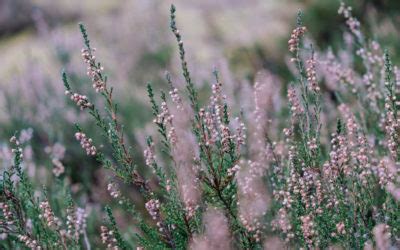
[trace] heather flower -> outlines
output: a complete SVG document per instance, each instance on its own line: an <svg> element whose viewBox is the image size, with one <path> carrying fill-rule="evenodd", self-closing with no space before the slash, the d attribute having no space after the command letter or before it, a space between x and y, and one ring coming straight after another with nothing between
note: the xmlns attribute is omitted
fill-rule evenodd
<svg viewBox="0 0 400 250"><path fill-rule="evenodd" d="M14 217L12 213L8 204L3 202L1 202L0 205L0 209L2 210L2 214L4 218L4 221L0 221L0 225L3 224L9 225L13 225L14 223Z"/></svg>
<svg viewBox="0 0 400 250"><path fill-rule="evenodd" d="M52 171L55 176L58 177L62 174L64 173L65 169L64 164L63 166L62 162L55 158L52 161L53 165L53 169Z"/></svg>
<svg viewBox="0 0 400 250"><path fill-rule="evenodd" d="M338 58L336 58L332 51L328 51L325 59L320 62L321 68L327 81L329 87L334 90L340 88L340 84L344 84L348 85L353 94L357 92L357 90L355 85L356 81L356 77L355 73L350 65L346 65L341 62Z"/></svg>
<svg viewBox="0 0 400 250"><path fill-rule="evenodd" d="M302 223L301 227L303 234L303 236L306 242L309 247L312 247L315 242L314 237L315 239L316 233L316 232L314 228L314 224L313 219L310 215L304 215L306 216L301 216L300 219Z"/></svg>
<svg viewBox="0 0 400 250"><path fill-rule="evenodd" d="M147 202L146 201L145 207L148 212L152 218L154 220L158 220L158 219L160 215L160 204L159 200L155 199L152 199Z"/></svg>
<svg viewBox="0 0 400 250"><path fill-rule="evenodd" d="M314 57L314 53L313 53L311 58L306 61L307 66L306 70L307 80L309 84L309 88L313 91L315 92L319 92L320 90L320 86L319 88L316 72L316 60Z"/></svg>
<svg viewBox="0 0 400 250"><path fill-rule="evenodd" d="M169 81L170 89L169 94L171 98L171 99L176 106L177 109L180 110L184 110L184 105L185 105L183 101L182 100L181 96L179 94L179 90L173 85L170 74L167 72L166 76L168 83Z"/></svg>
<svg viewBox="0 0 400 250"><path fill-rule="evenodd" d="M391 155L392 159L397 159L398 150L397 148L398 142L399 144L398 134L397 132L400 127L400 125L399 121L396 117L394 111L391 106L390 102L389 97L385 97L385 106L386 112L384 118L385 119L384 124L384 129L386 133L387 141L387 146Z"/></svg>
<svg viewBox="0 0 400 250"><path fill-rule="evenodd" d="M240 166L239 165L235 165L234 167L228 169L227 172L228 176L233 176L240 170Z"/></svg>
<svg viewBox="0 0 400 250"><path fill-rule="evenodd" d="M336 228L337 232L339 235L343 235L346 234L345 225L343 222L338 222L340 223L336 224Z"/></svg>
<svg viewBox="0 0 400 250"><path fill-rule="evenodd" d="M82 110L93 107L93 106L89 101L87 96L76 93L72 93L71 91L67 90L65 91L65 95L70 95L70 99L75 102L78 107Z"/></svg>
<svg viewBox="0 0 400 250"><path fill-rule="evenodd" d="M280 208L278 211L276 218L272 221L272 224L273 230L279 230L286 235L286 241L289 241L292 237L293 239L294 235L292 229L292 225L291 225L289 216L286 209L284 208Z"/></svg>
<svg viewBox="0 0 400 250"><path fill-rule="evenodd" d="M75 132L75 137L79 142L80 140L81 147L85 150L87 155L93 156L96 155L96 148L92 143L92 139L88 138L85 134L81 132L77 132L76 134Z"/></svg>
<svg viewBox="0 0 400 250"><path fill-rule="evenodd" d="M41 210L40 218L44 218L43 219L46 223L48 227L53 228L58 228L60 223L60 220L56 217L55 216L52 210L48 201L44 201L40 203L39 207Z"/></svg>
<svg viewBox="0 0 400 250"><path fill-rule="evenodd" d="M109 230L106 226L102 226L100 227L101 233L101 238L102 242L106 247L107 249L112 250L118 250L119 248L117 244L117 241L112 230Z"/></svg>
<svg viewBox="0 0 400 250"><path fill-rule="evenodd" d="M178 89L177 88L173 88L173 89L169 91L169 93L171 97L172 100L178 109L181 109L183 104L182 105L182 101L178 93Z"/></svg>
<svg viewBox="0 0 400 250"><path fill-rule="evenodd" d="M96 59L95 55L93 54L97 51L96 50L95 48L84 48L86 49L82 49L82 57L84 61L87 65L87 75L91 78L93 85L92 85L96 92L100 92L105 90L106 86L106 85L101 74L104 70L104 68L97 63L95 59Z"/></svg>
<svg viewBox="0 0 400 250"><path fill-rule="evenodd" d="M316 151L316 150L318 147L316 138L312 138L311 140L307 142L307 146L309 147L310 151Z"/></svg>
<svg viewBox="0 0 400 250"><path fill-rule="evenodd" d="M172 145L175 145L178 139L176 133L174 123L173 125L173 120L174 116L172 115L171 114L167 104L164 100L161 104L161 111L158 115L156 119L155 118L154 123L158 124L163 125L168 128L167 129L167 137L169 141Z"/></svg>
<svg viewBox="0 0 400 250"><path fill-rule="evenodd" d="M147 166L152 168L154 163L155 163L155 157L154 148L154 144L155 143L151 142L144 151L145 162Z"/></svg>
<svg viewBox="0 0 400 250"><path fill-rule="evenodd" d="M111 196L112 197L115 199L118 199L121 195L121 193L116 183L110 183L107 185L107 189Z"/></svg>
<svg viewBox="0 0 400 250"><path fill-rule="evenodd" d="M37 241L32 239L26 235L18 235L18 237L19 241L23 242L28 248L35 250L39 250L43 249L38 243Z"/></svg>
<svg viewBox="0 0 400 250"><path fill-rule="evenodd" d="M298 27L293 30L289 40L288 43L289 47L289 51L293 53L297 51L299 47L300 39L303 36L307 29L303 26L299 27Z"/></svg>
<svg viewBox="0 0 400 250"><path fill-rule="evenodd" d="M346 6L344 2L341 2L340 7L338 10L338 14L339 14L343 15L346 20L346 23L350 30L354 35L360 39L361 39L360 23L356 18L352 16L352 7L348 6Z"/></svg>
<svg viewBox="0 0 400 250"><path fill-rule="evenodd" d="M343 104L341 104L338 108L344 118L344 122L346 126L346 131L349 138L349 145L352 149L353 148L357 145L357 138L358 126L355 120L355 118L350 109L347 105Z"/></svg>
<svg viewBox="0 0 400 250"><path fill-rule="evenodd" d="M72 206L67 209L67 219L66 223L67 227L67 235L77 241L80 237L80 235L85 233L86 227L86 219L87 215L84 208L76 208L76 209Z"/></svg>
<svg viewBox="0 0 400 250"><path fill-rule="evenodd" d="M238 147L242 146L246 144L246 137L247 139L246 132L246 127L244 123L240 121L239 117L236 117L235 120L237 124L236 133L236 142L238 146ZM239 148L238 151L239 153Z"/></svg>
<svg viewBox="0 0 400 250"><path fill-rule="evenodd" d="M289 87L287 96L290 104L291 106L291 110L294 115L301 115L304 111L304 110L298 98L295 90L293 87Z"/></svg>

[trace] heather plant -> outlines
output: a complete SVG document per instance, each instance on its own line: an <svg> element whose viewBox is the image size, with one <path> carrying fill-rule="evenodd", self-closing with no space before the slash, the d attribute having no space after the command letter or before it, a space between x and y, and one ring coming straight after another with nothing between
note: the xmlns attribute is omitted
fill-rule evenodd
<svg viewBox="0 0 400 250"><path fill-rule="evenodd" d="M192 77L182 36L176 22L176 8L172 5L170 11L170 28L177 41L181 69L185 88L181 90L172 74L166 73L166 85L160 92L154 90L151 83L146 86L157 135L147 135L143 152L144 166L127 141L113 89L83 24L79 24L84 44L81 55L95 93L85 94L79 92L66 72L62 72L65 94L82 111L91 116L97 127L88 131L76 123L75 138L87 156L93 158L110 173L106 189L115 202L97 213L104 217L93 234L88 236L88 214L73 198L63 178L57 179L58 188L43 188L39 193L23 168L23 141L17 134L10 139L13 156L12 166L4 170L1 182L0 229L4 239L1 244L5 248L58 249L90 248L100 240L101 248L114 249L260 249L300 248L305 249L324 249L336 246L348 249L386 249L399 247L400 223L399 203L400 196L398 115L399 101L400 71L391 61L389 50L382 49L379 43L364 36L359 22L352 14L352 9L342 3L338 12L344 17L348 30L343 51L320 51L311 42L300 12L288 42L288 66L293 73L292 82L282 86L276 77L265 71L256 76L253 87L244 83L238 96L228 96L221 73L215 68L209 95L199 90ZM58 177L65 172L61 157L52 157L54 175ZM117 208L129 218L129 230L120 226L116 214ZM106 139L107 144L91 139L98 132ZM286 97L278 96L281 88L286 90ZM138 190L134 198L127 191Z"/></svg>

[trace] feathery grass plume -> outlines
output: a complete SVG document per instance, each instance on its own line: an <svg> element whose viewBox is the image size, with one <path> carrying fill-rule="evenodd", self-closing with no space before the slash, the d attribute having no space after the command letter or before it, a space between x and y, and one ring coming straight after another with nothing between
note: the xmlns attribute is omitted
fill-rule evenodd
<svg viewBox="0 0 400 250"><path fill-rule="evenodd" d="M231 242L231 236L229 230L228 222L226 218L222 212L214 208L208 208L205 212L203 219L203 223L205 228L203 234L197 236L193 239L191 243L190 248L196 250L204 250L208 249L212 250L223 249L232 249Z"/></svg>

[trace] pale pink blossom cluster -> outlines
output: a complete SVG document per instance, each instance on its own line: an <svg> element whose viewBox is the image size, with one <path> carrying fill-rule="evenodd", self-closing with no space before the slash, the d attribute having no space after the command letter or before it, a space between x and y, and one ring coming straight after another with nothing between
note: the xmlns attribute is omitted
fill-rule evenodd
<svg viewBox="0 0 400 250"><path fill-rule="evenodd" d="M80 140L81 147L85 150L87 155L91 155L92 156L96 155L96 148L93 144L93 143L92 139L87 137L86 134L85 134L81 132L77 132L76 134L75 132L75 137L79 142Z"/></svg>
<svg viewBox="0 0 400 250"><path fill-rule="evenodd" d="M367 139L363 133L359 132L360 127L357 123L355 117L352 113L347 105L343 104L338 108L344 118L344 122L346 126L347 138L346 136L348 146L350 151L350 155L352 159L352 166L348 166L343 170L347 174L355 175L357 174L363 184L367 185L367 177L372 174L371 156L373 156L373 149L367 140Z"/></svg>
<svg viewBox="0 0 400 250"><path fill-rule="evenodd" d="M75 214L76 214L75 226L76 232L79 232L80 234L84 234L86 229L87 224L86 223L87 218L87 214L84 208L82 208L78 207L76 210Z"/></svg>
<svg viewBox="0 0 400 250"><path fill-rule="evenodd" d="M350 30L356 37L361 38L360 23L356 18L352 16L352 7L348 6L345 5L344 2L341 2L340 8L338 10L338 14L340 14L344 16L346 20L346 23Z"/></svg>
<svg viewBox="0 0 400 250"><path fill-rule="evenodd" d="M329 183L335 181L342 168L345 173L349 171L350 153L346 136L342 134L338 134L334 133L331 140L331 150L329 154L329 161L323 165L323 171L324 175Z"/></svg>
<svg viewBox="0 0 400 250"><path fill-rule="evenodd" d="M338 134L334 133L336 134L332 134L331 145L331 150L329 154L329 161L323 164L323 179L326 184L325 187L325 191L331 194L326 196L327 200L326 207L329 208L336 207L339 205L339 201L334 191L336 190L336 182L338 177L341 172L348 174L350 173L351 166L350 161L351 159L350 154L350 150L346 136L342 134Z"/></svg>
<svg viewBox="0 0 400 250"><path fill-rule="evenodd" d="M167 129L167 137L169 141L172 145L176 144L178 140L173 122L174 115L171 114L167 104L164 100L160 106L161 111L153 122L160 125L164 125Z"/></svg>
<svg viewBox="0 0 400 250"><path fill-rule="evenodd" d="M160 216L160 201L157 199L150 199L147 203L146 201L145 207L148 212L152 218L154 220L158 220Z"/></svg>
<svg viewBox="0 0 400 250"><path fill-rule="evenodd" d="M65 91L65 95L69 95L71 100L75 102L78 107L82 110L87 108L91 108L93 106L89 101L87 96L86 95L82 95L77 93L72 93L71 91L67 90Z"/></svg>
<svg viewBox="0 0 400 250"><path fill-rule="evenodd" d="M293 132L293 128L284 128L282 131L285 138L284 150L287 151L288 160L291 162L296 157L297 153L295 146L292 144L293 138L292 139Z"/></svg>
<svg viewBox="0 0 400 250"><path fill-rule="evenodd" d="M280 208L276 217L272 222L272 226L273 230L279 230L286 235L286 239L285 239L287 242L291 240L290 239L294 238L294 234L292 230L292 225L291 225L289 216L286 208Z"/></svg>
<svg viewBox="0 0 400 250"><path fill-rule="evenodd" d="M30 238L29 236L25 235L18 235L18 240L22 242L29 248L33 250L39 250L43 249L36 240Z"/></svg>
<svg viewBox="0 0 400 250"><path fill-rule="evenodd" d="M3 216L5 220L4 221L0 221L0 225L3 224L12 225L14 224L14 220L13 215L8 204L3 202L0 203L0 208L2 211Z"/></svg>
<svg viewBox="0 0 400 250"><path fill-rule="evenodd" d="M306 216L301 216L300 219L302 223L301 227L303 234L303 236L306 242L309 247L312 247L314 243L316 243L314 238L315 238L317 233L314 228L314 224L313 219L311 215L304 215Z"/></svg>
<svg viewBox="0 0 400 250"><path fill-rule="evenodd" d="M339 235L343 235L346 234L345 224L342 222L340 222L336 224L336 228L337 232Z"/></svg>
<svg viewBox="0 0 400 250"><path fill-rule="evenodd" d="M165 233L165 236L169 234L170 234L169 228L166 227L162 220L161 216L160 207L161 209L161 204L159 200L154 198L152 199L151 199L145 203L145 207L147 211L152 218L152 219L156 221L156 224L160 233ZM176 226L172 225L172 229L173 228Z"/></svg>
<svg viewBox="0 0 400 250"><path fill-rule="evenodd" d="M60 161L64 158L65 152L65 148L62 144L58 143L53 144L55 145L50 146L46 146L44 150L47 154L49 154L52 159L53 168L52 171L55 176L58 177L64 173L65 172L65 168L62 162Z"/></svg>
<svg viewBox="0 0 400 250"><path fill-rule="evenodd" d="M239 147L246 144L246 137L247 139L246 132L246 127L244 123L240 121L239 117L236 117L235 120L238 125L236 129L236 141L238 149L237 150L239 153Z"/></svg>
<svg viewBox="0 0 400 250"><path fill-rule="evenodd" d="M344 119L344 122L346 127L346 131L348 136L349 141L349 145L352 149L353 148L355 147L357 143L356 139L358 131L358 126L356 122L355 118L349 107L350 106L344 105L346 104L341 104L338 108Z"/></svg>
<svg viewBox="0 0 400 250"><path fill-rule="evenodd" d="M307 145L310 150L310 151L315 152L318 147L316 138L313 138L307 142Z"/></svg>
<svg viewBox="0 0 400 250"><path fill-rule="evenodd" d="M193 197L193 190L192 190L185 184L184 183L181 187L181 193L185 206L184 211L185 209L185 215L187 219L191 219L196 213L200 206L196 203L198 203L198 197L195 197L195 199L191 198Z"/></svg>
<svg viewBox="0 0 400 250"><path fill-rule="evenodd" d="M147 146L145 150L144 151L145 163L147 167L153 168L153 166L153 165L155 162L156 158L155 153L154 144L152 141L151 144ZM155 170L153 169L153 171L154 172Z"/></svg>
<svg viewBox="0 0 400 250"><path fill-rule="evenodd" d="M11 142L9 143L13 143L17 146L18 146L20 145L20 141L18 140L16 136L12 136L9 141Z"/></svg>
<svg viewBox="0 0 400 250"><path fill-rule="evenodd" d="M67 231L66 232L69 237L75 239L73 240L78 241L81 234L84 234L86 227L86 221L87 215L84 208L77 208L71 207L67 209L67 219L66 223L67 227Z"/></svg>
<svg viewBox="0 0 400 250"><path fill-rule="evenodd" d="M288 93L287 95L289 102L291 106L291 110L294 115L300 115L305 112L304 111L304 110L297 96L297 95L296 91L294 87L290 86L288 89Z"/></svg>
<svg viewBox="0 0 400 250"><path fill-rule="evenodd" d="M293 186L293 193L300 194L302 202L307 210L308 209L312 208L318 213L322 213L322 209L319 206L323 200L324 197L322 189L322 185L319 174L316 170L311 168L306 168L308 169L303 169L303 176L296 181L292 178L291 182ZM293 175L296 176L297 174ZM315 190L315 192L312 191Z"/></svg>
<svg viewBox="0 0 400 250"><path fill-rule="evenodd" d="M378 165L374 168L374 172L378 179L381 188L385 189L392 195L395 200L399 201L400 199L400 172L398 163L393 162L393 160L387 157L382 159L381 159Z"/></svg>
<svg viewBox="0 0 400 250"><path fill-rule="evenodd" d="M256 242L260 242L261 240L261 235L263 227L258 217L259 217L259 215L255 216L254 215L250 215L249 218L245 217L246 216L242 213L239 217L239 219L242 224L246 230Z"/></svg>
<svg viewBox="0 0 400 250"><path fill-rule="evenodd" d="M383 67L384 65L384 54L381 48L379 43L376 41L372 41L367 45L369 45L368 47L364 47L357 50L356 54L361 57L368 68L373 66L375 65L379 67Z"/></svg>
<svg viewBox="0 0 400 250"><path fill-rule="evenodd" d="M118 199L121 195L121 193L119 189L119 188L116 183L112 182L107 185L107 189L109 193L114 199Z"/></svg>
<svg viewBox="0 0 400 250"><path fill-rule="evenodd" d="M208 131L204 133L203 134L204 138L204 142L205 146L209 146L214 145L218 137L218 132L215 127L212 115L211 113L207 111L203 108L201 108L199 112L199 117L201 118L205 128L207 128Z"/></svg>
<svg viewBox="0 0 400 250"><path fill-rule="evenodd" d="M397 160L398 150L398 146L399 142L398 135L398 131L400 128L400 119L396 118L393 110L390 104L390 102L389 97L386 97L385 102L385 108L386 112L384 117L384 129L386 133L387 141L387 145L392 158Z"/></svg>
<svg viewBox="0 0 400 250"><path fill-rule="evenodd" d="M303 27L298 27L293 30L291 34L291 36L288 42L289 47L289 51L293 53L297 51L299 47L300 38L303 36L307 29L305 28L307 27L301 26Z"/></svg>
<svg viewBox="0 0 400 250"><path fill-rule="evenodd" d="M64 173L65 169L65 168L61 161L56 158L54 158L52 159L53 167L52 171L55 176L58 177L62 174Z"/></svg>
<svg viewBox="0 0 400 250"><path fill-rule="evenodd" d="M231 133L229 127L226 125L222 125L221 123L220 127L221 133L221 137L222 151L228 153L230 149L230 145L231 139L235 138L234 137Z"/></svg>
<svg viewBox="0 0 400 250"><path fill-rule="evenodd" d="M170 89L169 94L171 98L171 99L175 105L176 105L177 109L182 110L183 108L183 103L181 97L180 97L178 89L172 86L171 91Z"/></svg>
<svg viewBox="0 0 400 250"><path fill-rule="evenodd" d="M199 115L202 119L205 126L203 134L205 138L205 144L208 146L214 145L217 140L220 140L222 146L221 148L222 152L228 152L230 149L230 143L236 136L232 134L230 130L229 125L224 123L223 119L224 113L224 103L226 103L226 96L222 92L222 83L218 81L212 85L212 92L209 105L207 111L205 109L201 109Z"/></svg>
<svg viewBox="0 0 400 250"><path fill-rule="evenodd" d="M91 79L93 84L93 88L98 92L104 91L106 87L106 85L101 74L103 72L104 68L100 66L96 63L96 59L94 54L96 50L95 48L91 49L83 49L81 50L82 54L82 57L84 61L87 65L87 74Z"/></svg>
<svg viewBox="0 0 400 250"><path fill-rule="evenodd" d="M376 82L374 81L374 77L372 73L371 72L367 72L363 75L362 80L362 81L366 87L367 91L367 98L370 99L372 105L374 105L374 109L377 109L376 102L378 100L382 98L382 93L379 91L378 91Z"/></svg>
<svg viewBox="0 0 400 250"><path fill-rule="evenodd" d="M235 176L236 173L240 171L239 170L242 168L238 165L236 165L232 167L227 170L228 177L229 176Z"/></svg>
<svg viewBox="0 0 400 250"><path fill-rule="evenodd" d="M275 200L280 201L281 201L282 205L288 209L290 209L293 201L291 193L289 191L292 189L295 179L298 176L292 171L290 172L294 174L292 174L288 181L288 189L284 191L285 190L274 190L273 193Z"/></svg>
<svg viewBox="0 0 400 250"><path fill-rule="evenodd" d="M102 225L100 228L101 232L101 237L102 243L106 245L107 249L112 250L118 250L119 248L117 244L117 241L112 230L109 230L107 227Z"/></svg>
<svg viewBox="0 0 400 250"><path fill-rule="evenodd" d="M379 184L380 184L382 188L386 188L387 191L393 196L395 200L400 201L400 170L399 163L396 163L392 160L388 158L383 158L380 162L376 170L376 175L378 176L379 180Z"/></svg>
<svg viewBox="0 0 400 250"><path fill-rule="evenodd" d="M320 90L320 89L317 78L316 69L316 64L317 62L315 58L314 57L314 53L313 56L305 62L307 66L306 69L307 80L309 84L309 88L313 91L315 92L319 92Z"/></svg>
<svg viewBox="0 0 400 250"><path fill-rule="evenodd" d="M210 107L212 111L214 118L218 124L219 126L222 122L223 112L223 103L226 99L226 96L222 94L222 83L217 81L217 82L212 85L212 94L210 98Z"/></svg>
<svg viewBox="0 0 400 250"><path fill-rule="evenodd" d="M54 214L52 210L48 201L44 201L39 204L39 208L40 208L42 213L38 216L41 218L45 221L48 227L54 228L58 228L61 222Z"/></svg>

